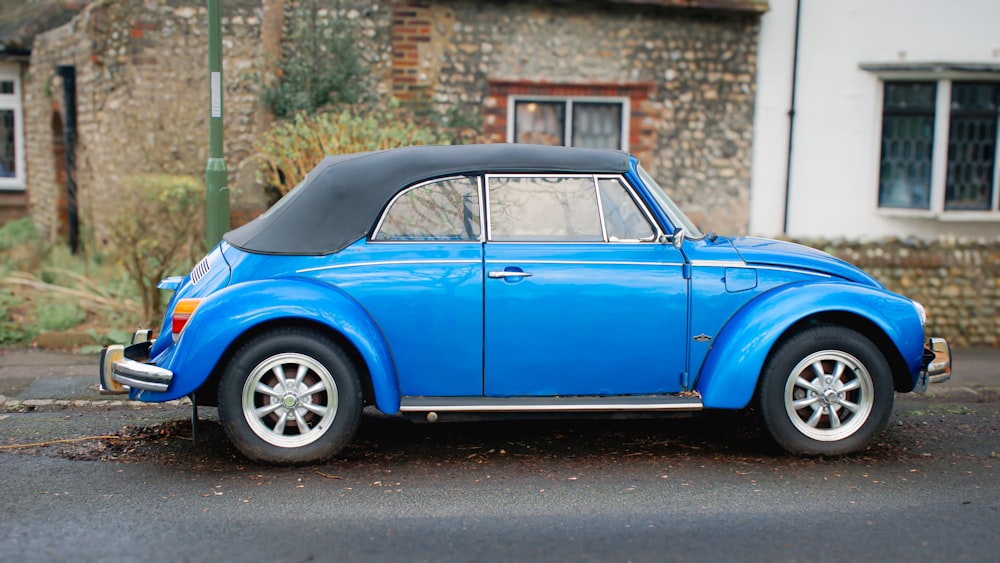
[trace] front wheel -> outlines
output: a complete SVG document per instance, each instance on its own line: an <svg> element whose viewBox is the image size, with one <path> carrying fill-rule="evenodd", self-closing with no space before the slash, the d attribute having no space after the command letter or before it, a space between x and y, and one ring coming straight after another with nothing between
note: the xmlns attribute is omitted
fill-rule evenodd
<svg viewBox="0 0 1000 563"><path fill-rule="evenodd" d="M893 406L894 390L889 365L879 350L869 339L854 331L840 326L818 326L796 334L779 346L763 371L758 397L758 406L765 426L777 443L791 453L810 455L839 455L863 449L875 435L885 428Z"/></svg>
<svg viewBox="0 0 1000 563"><path fill-rule="evenodd" d="M258 336L240 348L226 368L220 381L218 403L220 419L229 438L242 453L253 460L271 463L307 463L321 461L338 453L352 438L359 424L362 408L362 399L357 374L350 360L336 344L318 332L287 327Z"/></svg>

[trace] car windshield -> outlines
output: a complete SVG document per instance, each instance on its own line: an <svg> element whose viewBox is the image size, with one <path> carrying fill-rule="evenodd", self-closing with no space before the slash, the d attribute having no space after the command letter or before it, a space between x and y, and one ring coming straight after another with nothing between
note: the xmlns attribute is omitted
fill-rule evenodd
<svg viewBox="0 0 1000 563"><path fill-rule="evenodd" d="M640 165L636 167L640 178L647 187L652 196L656 201L659 207L667 213L669 220L677 226L682 227L686 232L686 236L692 238L702 238L704 235L700 230L681 210L672 200L652 177Z"/></svg>

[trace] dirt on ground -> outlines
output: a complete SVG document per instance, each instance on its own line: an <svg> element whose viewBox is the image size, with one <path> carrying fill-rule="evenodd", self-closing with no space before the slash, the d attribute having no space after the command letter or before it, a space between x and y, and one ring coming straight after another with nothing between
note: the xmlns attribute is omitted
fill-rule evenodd
<svg viewBox="0 0 1000 563"><path fill-rule="evenodd" d="M1000 453L1000 392L984 391L974 395L943 399L906 395L899 398L887 429L862 453L829 459L793 457L777 449L761 430L752 412L710 412L687 418L627 420L568 419L420 424L380 415L366 416L354 441L335 459L311 467L317 474L334 479L340 471L380 472L397 468L415 472L493 468L573 468L583 471L622 464L652 462L684 465L719 462L746 465L806 465L818 463L875 464L960 455L992 460ZM179 465L198 470L223 471L255 466L232 447L219 424L215 409L202 407L193 438L189 407L54 407L25 407L0 413L0 453L59 457L74 460Z"/></svg>

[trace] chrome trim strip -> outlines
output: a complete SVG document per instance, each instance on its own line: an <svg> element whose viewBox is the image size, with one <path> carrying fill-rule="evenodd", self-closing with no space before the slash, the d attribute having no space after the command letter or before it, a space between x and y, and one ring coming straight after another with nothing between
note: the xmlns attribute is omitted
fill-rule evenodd
<svg viewBox="0 0 1000 563"><path fill-rule="evenodd" d="M486 264L547 264L570 265L602 265L625 266L652 266L675 267L682 267L684 262L654 262L632 261L589 261L557 260L539 260L533 259L527 260L513 259L505 260L491 259L486 261Z"/></svg>
<svg viewBox="0 0 1000 563"><path fill-rule="evenodd" d="M692 260L689 264L693 267L715 267L738 268L753 268L745 262L741 261L725 261L721 260L717 261L709 260Z"/></svg>
<svg viewBox="0 0 1000 563"><path fill-rule="evenodd" d="M597 204L600 223L604 242L608 242L610 241L605 220L603 204L598 181L596 175L592 175L593 186Z"/></svg>
<svg viewBox="0 0 1000 563"><path fill-rule="evenodd" d="M699 396L679 397L661 397L630 400L626 397L589 398L579 399L525 398L520 399L500 398L481 398L469 403L462 403L442 398L403 397L400 412L602 412L625 411L682 411L703 410L703 404Z"/></svg>
<svg viewBox="0 0 1000 563"><path fill-rule="evenodd" d="M381 261L361 262L329 265L325 266L297 270L296 273L306 273L326 270L347 268L354 267L362 267L384 265L426 264L480 264L481 260L459 259L443 259L439 260L393 260ZM470 241L474 244L479 244L474 241Z"/></svg>

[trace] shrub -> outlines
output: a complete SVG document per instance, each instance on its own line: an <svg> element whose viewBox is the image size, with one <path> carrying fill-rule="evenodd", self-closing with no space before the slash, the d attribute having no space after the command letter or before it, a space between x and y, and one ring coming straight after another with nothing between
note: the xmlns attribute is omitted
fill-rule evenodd
<svg viewBox="0 0 1000 563"><path fill-rule="evenodd" d="M86 311L78 305L71 303L41 303L37 305L36 314L36 328L41 331L63 331L77 326L84 322L86 318Z"/></svg>
<svg viewBox="0 0 1000 563"><path fill-rule="evenodd" d="M21 303L21 300L12 295L7 295L0 292L0 346L7 346L21 344L30 341L35 335L35 330L12 315L10 308Z"/></svg>
<svg viewBox="0 0 1000 563"><path fill-rule="evenodd" d="M205 189L202 180L192 176L161 174L131 176L122 185L121 212L113 214L109 227L111 244L117 251L121 263L140 294L144 320L148 322L157 318L162 311L161 291L155 286L165 277L187 272L204 253Z"/></svg>
<svg viewBox="0 0 1000 563"><path fill-rule="evenodd" d="M369 110L357 108L347 108L336 112L322 113L316 115L298 114L290 121L279 123L263 135L256 147L262 157L259 161L260 180L267 185L274 186L282 196L300 182L325 156L379 150L412 145L450 144L451 137L448 132L434 127L421 127L414 119L411 111L394 104L387 108L373 108Z"/></svg>
<svg viewBox="0 0 1000 563"><path fill-rule="evenodd" d="M277 79L263 89L262 100L277 117L286 117L302 111L312 112L322 107L356 103L363 100L367 94L365 79L368 74L364 64L350 24L341 19L321 20L317 17L318 8L314 0L310 5L300 5L293 19L294 23L285 54L276 62L279 70Z"/></svg>

